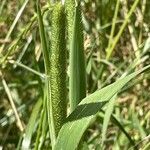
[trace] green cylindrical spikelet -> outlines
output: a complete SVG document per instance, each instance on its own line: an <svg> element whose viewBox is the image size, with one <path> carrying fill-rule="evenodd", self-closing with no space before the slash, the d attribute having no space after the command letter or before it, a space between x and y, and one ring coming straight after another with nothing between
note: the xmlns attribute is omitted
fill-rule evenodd
<svg viewBox="0 0 150 150"><path fill-rule="evenodd" d="M75 0L65 0L65 7L66 5L65 9L66 7L67 21L68 32L68 36L69 44L72 38L73 28L74 17L75 9Z"/></svg>
<svg viewBox="0 0 150 150"><path fill-rule="evenodd" d="M56 138L60 129L63 124L64 120L66 116L66 55L65 28L65 20L64 7L59 3L55 5L52 15L52 22L51 47L50 66L50 88L51 94L50 92L51 106L50 105L51 110L50 112L51 112L50 116L52 117L52 121Z"/></svg>

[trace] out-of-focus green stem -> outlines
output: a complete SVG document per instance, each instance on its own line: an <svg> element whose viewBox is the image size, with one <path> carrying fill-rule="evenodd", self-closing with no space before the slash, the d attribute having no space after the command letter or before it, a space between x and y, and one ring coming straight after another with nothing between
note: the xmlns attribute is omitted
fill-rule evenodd
<svg viewBox="0 0 150 150"><path fill-rule="evenodd" d="M112 44L112 45L108 51L106 58L108 60L112 54L112 53L114 49L122 34L127 24L129 19L134 11L139 1L140 0L135 0L135 1L131 8L124 21L118 33L114 39L114 40Z"/></svg>

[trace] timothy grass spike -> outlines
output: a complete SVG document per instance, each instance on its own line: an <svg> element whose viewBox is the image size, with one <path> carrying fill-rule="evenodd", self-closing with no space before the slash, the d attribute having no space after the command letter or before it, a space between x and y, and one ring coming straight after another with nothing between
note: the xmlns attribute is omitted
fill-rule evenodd
<svg viewBox="0 0 150 150"><path fill-rule="evenodd" d="M50 86L49 84L50 92L50 102L48 108L49 110L50 108L50 116L51 122L53 125L52 131L51 132L55 137L56 138L60 129L64 122L64 120L66 116L66 51L65 32L65 19L64 7L60 3L56 3L52 13L52 23L51 42L51 46L50 65L50 74L49 72L50 80Z"/></svg>
<svg viewBox="0 0 150 150"><path fill-rule="evenodd" d="M66 12L67 16L67 20L68 34L69 46L72 38L73 30L74 15L75 11L75 0L66 0L65 3Z"/></svg>

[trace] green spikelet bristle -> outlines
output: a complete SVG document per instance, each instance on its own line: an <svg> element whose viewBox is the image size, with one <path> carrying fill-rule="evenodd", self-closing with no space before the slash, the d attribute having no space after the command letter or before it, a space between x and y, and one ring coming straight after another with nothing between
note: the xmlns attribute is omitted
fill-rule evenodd
<svg viewBox="0 0 150 150"><path fill-rule="evenodd" d="M67 20L68 34L68 40L71 41L72 37L72 32L74 19L75 7L75 0L66 0L65 3L66 8Z"/></svg>
<svg viewBox="0 0 150 150"><path fill-rule="evenodd" d="M56 3L52 14L52 23L51 42L51 47L50 66L50 83L51 95L52 113L53 117L53 121L55 128L55 135L57 136L60 129L63 124L64 120L64 119L66 116L66 55L65 28L65 19L64 8L59 2L57 5Z"/></svg>

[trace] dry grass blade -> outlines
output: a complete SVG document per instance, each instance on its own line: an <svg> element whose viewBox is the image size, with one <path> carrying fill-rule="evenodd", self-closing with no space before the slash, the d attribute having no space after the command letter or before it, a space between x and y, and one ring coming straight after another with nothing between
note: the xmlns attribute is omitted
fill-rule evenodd
<svg viewBox="0 0 150 150"><path fill-rule="evenodd" d="M22 133L24 130L24 128L18 113L15 105L13 99L9 88L4 78L2 78L2 82L5 90L6 92L11 105L12 109L13 110L17 121L17 125Z"/></svg>
<svg viewBox="0 0 150 150"><path fill-rule="evenodd" d="M29 1L30 0L25 0L24 4L23 4L18 13L16 16L16 17L11 26L5 38L5 41L8 41L10 36L16 25L24 10L26 6ZM0 48L0 52L1 54L5 46L5 42Z"/></svg>

